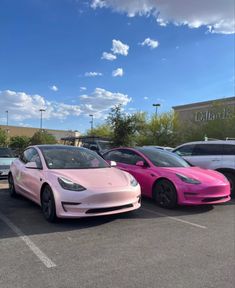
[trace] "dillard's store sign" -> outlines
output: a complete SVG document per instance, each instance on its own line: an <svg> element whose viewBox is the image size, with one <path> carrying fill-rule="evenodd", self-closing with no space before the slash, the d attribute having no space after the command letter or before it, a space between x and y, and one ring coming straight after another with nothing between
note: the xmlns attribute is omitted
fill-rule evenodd
<svg viewBox="0 0 235 288"><path fill-rule="evenodd" d="M223 120L224 119L229 119L235 116L235 105L231 107L225 107L218 109L212 108L207 110L201 111L197 111L194 118L196 122L205 122L219 119Z"/></svg>

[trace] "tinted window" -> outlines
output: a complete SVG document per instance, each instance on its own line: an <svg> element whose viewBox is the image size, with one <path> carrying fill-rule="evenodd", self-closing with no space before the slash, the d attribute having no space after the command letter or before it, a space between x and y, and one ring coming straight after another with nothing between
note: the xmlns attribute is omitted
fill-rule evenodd
<svg viewBox="0 0 235 288"><path fill-rule="evenodd" d="M223 155L235 155L235 145L232 145L227 144L223 145Z"/></svg>
<svg viewBox="0 0 235 288"><path fill-rule="evenodd" d="M25 163L31 162L31 158L37 154L37 151L33 148L28 148L30 149L26 149L20 156L20 160L24 162Z"/></svg>
<svg viewBox="0 0 235 288"><path fill-rule="evenodd" d="M104 159L110 161L114 161L119 162L121 161L121 157L122 155L121 151L117 150L112 150L114 151L111 151L103 155Z"/></svg>
<svg viewBox="0 0 235 288"><path fill-rule="evenodd" d="M42 152L46 162L48 169L84 169L101 168L105 168L110 167L98 154L90 150L83 148L72 147L62 146L41 146L40 149Z"/></svg>
<svg viewBox="0 0 235 288"><path fill-rule="evenodd" d="M193 155L198 156L215 155L222 155L223 153L223 145L215 144L196 144L194 150Z"/></svg>
<svg viewBox="0 0 235 288"><path fill-rule="evenodd" d="M9 148L0 148L0 157L5 158L10 158L14 157L13 153L12 152Z"/></svg>
<svg viewBox="0 0 235 288"><path fill-rule="evenodd" d="M142 161L146 162L142 157L133 151L129 150L121 149L119 150L114 150L107 153L103 156L104 158L105 159L111 161L111 160L120 163L122 163L130 165L137 165L135 164L139 161Z"/></svg>
<svg viewBox="0 0 235 288"><path fill-rule="evenodd" d="M191 156L193 154L193 150L195 145L191 145L191 144L189 145L185 145L181 147L174 151L176 153L181 156Z"/></svg>
<svg viewBox="0 0 235 288"><path fill-rule="evenodd" d="M174 154L173 153L158 149L150 148L136 148L140 151L156 166L159 167L190 167L190 166L185 160L178 156Z"/></svg>
<svg viewBox="0 0 235 288"><path fill-rule="evenodd" d="M129 150L122 150L121 153L121 158L119 162L122 163L132 165L137 165L135 164L139 161L144 161L145 163L145 160L139 155L133 151Z"/></svg>

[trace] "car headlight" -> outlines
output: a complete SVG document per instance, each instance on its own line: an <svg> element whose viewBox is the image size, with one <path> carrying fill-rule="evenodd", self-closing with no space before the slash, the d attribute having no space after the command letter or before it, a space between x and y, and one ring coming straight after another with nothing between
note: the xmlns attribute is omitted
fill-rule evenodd
<svg viewBox="0 0 235 288"><path fill-rule="evenodd" d="M79 184L75 183L70 180L63 177L59 177L58 180L59 183L63 189L73 191L82 191L86 190L86 188Z"/></svg>
<svg viewBox="0 0 235 288"><path fill-rule="evenodd" d="M131 186L135 187L139 184L135 178L130 174L130 182Z"/></svg>
<svg viewBox="0 0 235 288"><path fill-rule="evenodd" d="M191 184L201 184L201 182L199 180L192 178L186 176L181 174L176 174L178 178L180 178L183 182Z"/></svg>

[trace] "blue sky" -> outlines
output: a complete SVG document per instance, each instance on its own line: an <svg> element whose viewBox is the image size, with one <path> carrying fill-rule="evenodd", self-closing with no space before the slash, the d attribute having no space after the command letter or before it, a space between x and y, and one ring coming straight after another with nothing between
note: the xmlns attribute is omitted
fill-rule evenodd
<svg viewBox="0 0 235 288"><path fill-rule="evenodd" d="M1 108L0 123L6 124L6 110L9 110L9 124L38 127L40 122L39 108L46 108L44 115L44 127L58 129L76 129L82 132L89 128L90 114L94 114L96 124L101 124L113 105L122 103L127 112L139 111L154 112L153 103L161 103L160 112L169 111L172 106L213 99L234 96L234 13L234 2L229 0L224 1L212 0L198 1L197 5L192 1L177 0L177 6L170 1L166 0L167 8L158 0L106 0L81 1L69 0L20 0L0 0L0 33L1 37L0 54L0 104ZM101 59L104 52L114 60Z"/></svg>

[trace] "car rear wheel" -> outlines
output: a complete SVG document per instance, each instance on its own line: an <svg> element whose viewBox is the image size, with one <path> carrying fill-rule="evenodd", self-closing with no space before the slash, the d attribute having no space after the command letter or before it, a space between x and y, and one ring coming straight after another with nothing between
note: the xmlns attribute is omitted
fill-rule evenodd
<svg viewBox="0 0 235 288"><path fill-rule="evenodd" d="M223 172L224 176L228 179L229 183L230 183L231 195L234 199L235 195L235 175L229 172Z"/></svg>
<svg viewBox="0 0 235 288"><path fill-rule="evenodd" d="M56 216L56 211L55 202L52 190L49 185L46 185L43 190L42 192L41 199L41 205L43 214L46 220L50 222L55 222L57 217Z"/></svg>
<svg viewBox="0 0 235 288"><path fill-rule="evenodd" d="M158 205L164 208L171 209L175 208L177 205L177 192L173 184L173 183L168 180L164 179L162 179L157 182L154 187L153 196L154 199L157 204Z"/></svg>
<svg viewBox="0 0 235 288"><path fill-rule="evenodd" d="M14 180L12 174L10 173L8 177L9 189L9 193L11 197L16 197L17 194L15 189Z"/></svg>

